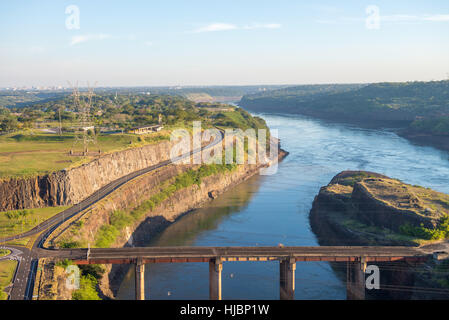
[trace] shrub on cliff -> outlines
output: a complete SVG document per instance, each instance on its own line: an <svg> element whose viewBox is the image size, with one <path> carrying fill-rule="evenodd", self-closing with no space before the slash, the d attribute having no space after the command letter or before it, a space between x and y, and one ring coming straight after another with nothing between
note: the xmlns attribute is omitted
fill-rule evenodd
<svg viewBox="0 0 449 320"><path fill-rule="evenodd" d="M172 184L167 185L158 193L154 195L149 199L142 202L140 205L128 212L120 210L113 211L110 215L110 219L109 224L101 226L96 235L96 239L95 246L105 248L111 246L120 234L123 229L137 221L145 214L161 204L165 200L181 189L189 187L195 184L200 185L203 178L217 174L228 172L233 170L237 166L234 164L221 165L215 164L208 165L203 165L195 170L189 170L177 176L174 180ZM72 242L68 242L65 244L69 244Z"/></svg>
<svg viewBox="0 0 449 320"><path fill-rule="evenodd" d="M406 235L426 240L440 240L449 238L449 216L445 216L440 219L435 229L426 228L422 224L418 227L407 224L400 226L400 232Z"/></svg>
<svg viewBox="0 0 449 320"><path fill-rule="evenodd" d="M115 226L111 225L105 225L101 226L97 234L96 241L96 246L98 247L105 248L110 246L115 240L119 234L120 233L118 229Z"/></svg>
<svg viewBox="0 0 449 320"><path fill-rule="evenodd" d="M88 275L82 276L81 275L80 282L80 288L78 289L72 293L72 299L75 300L101 300L98 295L97 291L96 290L97 280L93 275L89 274Z"/></svg>

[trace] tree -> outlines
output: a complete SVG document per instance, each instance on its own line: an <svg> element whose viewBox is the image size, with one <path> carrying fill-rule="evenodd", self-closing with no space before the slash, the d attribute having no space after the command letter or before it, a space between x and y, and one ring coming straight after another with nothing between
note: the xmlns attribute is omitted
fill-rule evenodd
<svg viewBox="0 0 449 320"><path fill-rule="evenodd" d="M18 123L16 119L14 118L6 118L5 120L4 118L0 124L0 128L2 132L10 132L14 131L18 129Z"/></svg>

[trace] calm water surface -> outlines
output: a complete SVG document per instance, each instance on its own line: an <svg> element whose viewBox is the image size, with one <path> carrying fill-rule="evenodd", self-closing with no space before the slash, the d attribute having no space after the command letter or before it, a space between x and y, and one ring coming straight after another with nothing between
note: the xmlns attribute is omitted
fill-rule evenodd
<svg viewBox="0 0 449 320"><path fill-rule="evenodd" d="M367 170L385 174L411 184L417 184L449 194L449 153L429 147L417 146L387 130L371 130L338 124L332 124L300 116L261 114L271 128L278 128L282 147L291 154L280 164L276 175L254 177L229 191L207 205L181 218L152 240L149 246L270 246L279 244L301 246L311 246L319 244L309 226L308 216L312 202L320 187L328 183L333 176L344 170ZM203 263L167 264L146 265L146 299L208 299L208 263ZM223 287L223 299L279 299L278 262L225 262L222 275ZM308 262L297 263L296 278L296 299L346 299L345 285L327 263ZM118 299L134 299L134 271L131 267L118 293Z"/></svg>

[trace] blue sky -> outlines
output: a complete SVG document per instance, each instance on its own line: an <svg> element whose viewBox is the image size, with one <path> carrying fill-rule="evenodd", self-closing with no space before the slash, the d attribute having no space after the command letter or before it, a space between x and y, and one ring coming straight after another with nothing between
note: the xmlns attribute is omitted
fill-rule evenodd
<svg viewBox="0 0 449 320"><path fill-rule="evenodd" d="M0 2L0 87L14 86L67 85L67 81L96 82L98 86L278 84L329 83L396 81L444 79L449 75L449 1L401 1L296 1L276 0L204 1L200 0L180 1L80 1L19 0ZM74 4L79 10L79 28L67 28L66 19L73 17L73 11L66 15L66 8ZM373 20L373 11L367 10L368 6L375 6L379 13L379 20Z"/></svg>

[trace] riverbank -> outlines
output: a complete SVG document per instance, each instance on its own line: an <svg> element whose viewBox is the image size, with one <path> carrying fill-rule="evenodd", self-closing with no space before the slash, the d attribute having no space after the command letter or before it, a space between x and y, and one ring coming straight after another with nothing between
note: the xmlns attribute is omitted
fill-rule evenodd
<svg viewBox="0 0 449 320"><path fill-rule="evenodd" d="M92 208L78 220L68 222L57 229L52 237L47 240L45 245L58 247L76 243L79 246L87 246L87 244L99 244L98 238L105 226L109 225L111 216L120 210L124 212L131 212L150 199L154 199L167 183L171 184L173 179L191 170L198 169L198 165L171 165L143 176L121 187ZM176 191L168 198L162 201L152 209L148 209L146 213L134 222L121 230L109 247L144 246L154 237L165 228L190 211L217 197L221 193L238 184L259 172L264 165L239 165L234 169L228 172L214 174L203 178L199 184L194 184ZM123 278L129 266L106 265L103 277L98 280L98 290L101 297L107 299L113 299ZM284 158L288 153L280 148L279 159ZM48 285L58 286L57 282ZM47 287L41 283L40 287ZM72 227L67 226L72 223Z"/></svg>
<svg viewBox="0 0 449 320"><path fill-rule="evenodd" d="M449 135L440 135L418 132L406 128L397 131L396 133L400 136L410 141L419 145L427 146L431 146L444 151L449 151Z"/></svg>
<svg viewBox="0 0 449 320"><path fill-rule="evenodd" d="M221 175L216 175L205 178L199 186L193 186L184 190L162 204L157 210L160 215L145 220L135 228L131 235L133 240L132 244L122 242L121 246L146 246L150 240L162 232L165 228L174 223L183 216L217 197L222 193L239 184L257 174L263 166L259 165L239 165L237 169L233 172ZM101 294L104 298L114 298L116 295L125 275L130 267L126 265L107 265L105 276L101 279L99 287ZM289 153L284 150L280 149L278 161L282 161ZM167 213L170 218L166 219Z"/></svg>
<svg viewBox="0 0 449 320"><path fill-rule="evenodd" d="M359 86L353 85L329 85L299 86L253 94L244 95L239 103L242 107L255 112L297 114L330 121L351 124L366 128L377 129L397 129L400 135L414 142L433 146L449 152L449 139L448 96L449 80L442 81L389 83L377 83Z"/></svg>

